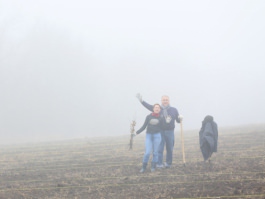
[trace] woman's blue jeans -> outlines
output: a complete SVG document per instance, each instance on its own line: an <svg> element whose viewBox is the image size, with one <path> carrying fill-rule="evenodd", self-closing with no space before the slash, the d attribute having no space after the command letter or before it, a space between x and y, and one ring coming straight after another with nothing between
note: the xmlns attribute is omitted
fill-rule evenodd
<svg viewBox="0 0 265 199"><path fill-rule="evenodd" d="M145 144L145 153L143 159L143 163L147 164L149 160L149 158L152 152L153 152L153 156L152 163L157 163L158 161L158 154L159 146L161 142L161 133L148 133L147 131L146 135Z"/></svg>

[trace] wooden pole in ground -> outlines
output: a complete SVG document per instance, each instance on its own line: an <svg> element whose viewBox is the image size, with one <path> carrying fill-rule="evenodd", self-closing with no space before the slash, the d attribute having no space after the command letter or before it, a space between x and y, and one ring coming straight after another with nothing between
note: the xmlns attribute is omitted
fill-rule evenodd
<svg viewBox="0 0 265 199"><path fill-rule="evenodd" d="M130 137L130 141L129 146L130 146L129 150L132 150L133 148L133 137L135 136L134 131L135 133L135 129L134 128L136 124L135 120L133 120L131 124L131 126L130 133L131 133Z"/></svg>
<svg viewBox="0 0 265 199"><path fill-rule="evenodd" d="M181 118L180 125L181 137L182 151L183 161L185 167L186 164L185 155L184 142L183 129L183 125L182 120Z"/></svg>

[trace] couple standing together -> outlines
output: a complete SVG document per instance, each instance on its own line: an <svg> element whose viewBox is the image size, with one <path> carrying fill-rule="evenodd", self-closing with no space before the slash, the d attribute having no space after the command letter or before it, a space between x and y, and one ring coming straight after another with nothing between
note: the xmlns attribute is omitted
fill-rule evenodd
<svg viewBox="0 0 265 199"><path fill-rule="evenodd" d="M143 163L142 168L140 171L141 173L145 172L148 162L150 156L153 151L153 157L151 165L151 171L153 172L157 168L170 168L172 164L173 155L174 139L174 134L175 122L180 123L183 118L178 112L176 108L170 106L169 96L164 95L161 99L161 105L157 104L151 105L144 101L143 100L141 95L137 94L136 96L144 107L153 112L151 114L147 115L146 119L143 125L135 134L140 134L147 127L145 143L145 153L143 159ZM166 161L163 165L163 155L164 147L166 147Z"/></svg>

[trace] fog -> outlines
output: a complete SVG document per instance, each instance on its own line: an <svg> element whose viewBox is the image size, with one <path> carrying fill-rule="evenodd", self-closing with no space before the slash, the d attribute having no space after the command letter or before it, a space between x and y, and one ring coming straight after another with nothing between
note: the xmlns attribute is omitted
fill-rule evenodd
<svg viewBox="0 0 265 199"><path fill-rule="evenodd" d="M218 126L231 126L261 123L265 123L265 81L264 76L265 56L265 1L261 0L183 1L134 1L128 2L119 0L107 1L75 1L49 0L45 1L35 0L0 0L0 127L1 143L11 143L100 136L129 135L130 123L134 118L137 122L136 129L140 128L148 112L137 100L135 96L138 92L142 94L144 100L151 104L159 102L162 95L169 95L171 104L184 116L183 124L185 129L199 129L204 116L208 114L213 115ZM179 131L179 124L175 129Z"/></svg>

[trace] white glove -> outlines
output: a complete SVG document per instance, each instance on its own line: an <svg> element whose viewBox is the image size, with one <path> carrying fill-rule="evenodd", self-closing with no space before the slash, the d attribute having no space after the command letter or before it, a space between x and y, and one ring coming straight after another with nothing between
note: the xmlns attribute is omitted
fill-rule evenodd
<svg viewBox="0 0 265 199"><path fill-rule="evenodd" d="M142 104L143 99L142 101L142 95L139 93L137 93L136 96L136 97Z"/></svg>
<svg viewBox="0 0 265 199"><path fill-rule="evenodd" d="M183 120L183 116L181 115L179 115L178 118L181 122Z"/></svg>

